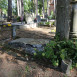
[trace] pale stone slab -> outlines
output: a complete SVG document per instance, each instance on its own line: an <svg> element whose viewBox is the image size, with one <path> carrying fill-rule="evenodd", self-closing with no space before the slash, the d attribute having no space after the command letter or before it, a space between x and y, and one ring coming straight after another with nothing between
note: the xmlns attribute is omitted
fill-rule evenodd
<svg viewBox="0 0 77 77"><path fill-rule="evenodd" d="M36 51L43 52L44 51L44 47L45 47L48 42L49 44L49 40L42 39L38 39L26 38L22 38L18 39L11 41L8 45L12 48L21 50L19 49L22 48L22 51L25 55L27 53L31 55L34 55L32 54L36 53Z"/></svg>
<svg viewBox="0 0 77 77"><path fill-rule="evenodd" d="M33 45L38 44L45 44L49 43L50 40L44 39L39 39L27 38L21 38L11 41L12 43L16 42L20 42L25 44L29 44Z"/></svg>

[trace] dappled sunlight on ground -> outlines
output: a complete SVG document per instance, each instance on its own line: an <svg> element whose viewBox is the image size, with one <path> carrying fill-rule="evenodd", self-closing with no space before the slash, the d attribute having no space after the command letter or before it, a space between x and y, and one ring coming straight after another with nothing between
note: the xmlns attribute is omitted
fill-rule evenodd
<svg viewBox="0 0 77 77"><path fill-rule="evenodd" d="M60 72L59 68L58 70L56 69L52 69L50 64L48 67L46 63L42 64L42 62L37 60L38 61L33 60L33 58L29 57L29 60L27 60L27 58L19 53L18 52L20 51L15 52L15 50L6 50L8 49L3 50L2 47L3 47L1 44L0 49L0 77L68 77L63 75L66 75L61 72ZM37 28L33 28L19 29L16 30L17 36L23 38L29 38L44 39L53 39L55 35L55 31L53 30L56 30L56 27L41 27ZM5 29L1 29L2 31L0 33L0 41L4 42L1 40L5 39L10 38L11 34L11 27L8 28L10 29L9 31L7 27L6 27L4 32L3 30ZM71 77L77 77L77 69L73 69L71 72Z"/></svg>
<svg viewBox="0 0 77 77"><path fill-rule="evenodd" d="M1 53L3 51L0 51L0 73L0 77L53 77L51 76L56 77L63 77L64 75L64 74L60 72L50 68L48 68L38 64L34 61L25 61L27 60L24 61L20 59L15 58L18 56L13 56L12 55L11 53L10 55L8 54L9 52L11 52L15 55L18 53L13 53L12 51L8 51L8 52L7 54L6 50L5 53ZM20 58L22 57L21 55Z"/></svg>
<svg viewBox="0 0 77 77"><path fill-rule="evenodd" d="M22 30L18 29L17 32L17 36L25 38L37 38L40 39L38 38L45 39L53 39L54 35L55 37L55 31L54 33L50 33L52 29L55 29L55 27L40 27L38 28L30 28L20 29Z"/></svg>

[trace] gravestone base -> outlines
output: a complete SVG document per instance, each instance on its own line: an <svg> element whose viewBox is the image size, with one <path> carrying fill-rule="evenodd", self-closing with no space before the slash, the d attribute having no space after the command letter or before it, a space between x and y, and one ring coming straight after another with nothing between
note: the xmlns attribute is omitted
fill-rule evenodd
<svg viewBox="0 0 77 77"><path fill-rule="evenodd" d="M66 74L67 76L71 76L70 68L72 65L72 60L62 60L61 66L62 72Z"/></svg>
<svg viewBox="0 0 77 77"><path fill-rule="evenodd" d="M30 24L26 24L22 26L20 26L20 29L31 28L37 28L37 23L28 23Z"/></svg>

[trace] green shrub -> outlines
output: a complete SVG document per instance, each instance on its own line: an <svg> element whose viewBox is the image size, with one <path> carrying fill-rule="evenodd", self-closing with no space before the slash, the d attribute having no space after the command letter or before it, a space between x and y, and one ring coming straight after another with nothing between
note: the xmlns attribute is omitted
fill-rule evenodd
<svg viewBox="0 0 77 77"><path fill-rule="evenodd" d="M55 21L51 23L51 25L55 25Z"/></svg>
<svg viewBox="0 0 77 77"><path fill-rule="evenodd" d="M49 22L45 22L45 25L49 26L50 23Z"/></svg>
<svg viewBox="0 0 77 77"><path fill-rule="evenodd" d="M74 43L74 42L70 40L68 41L56 41L58 42L52 41L46 45L43 52L38 52L40 51L36 52L36 56L40 58L40 59L44 58L51 62L53 65L54 66L60 66L61 62L61 60L66 60L71 59L72 61L72 63L73 67L77 67L77 42Z"/></svg>
<svg viewBox="0 0 77 77"><path fill-rule="evenodd" d="M51 11L51 15L47 17L49 18L47 19L55 19L55 16L53 11Z"/></svg>
<svg viewBox="0 0 77 77"><path fill-rule="evenodd" d="M17 19L18 22L21 22L21 17L18 16Z"/></svg>

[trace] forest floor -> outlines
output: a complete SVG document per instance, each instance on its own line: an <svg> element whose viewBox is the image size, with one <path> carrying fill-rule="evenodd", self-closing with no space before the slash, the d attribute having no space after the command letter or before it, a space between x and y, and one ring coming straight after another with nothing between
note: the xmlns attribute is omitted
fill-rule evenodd
<svg viewBox="0 0 77 77"><path fill-rule="evenodd" d="M15 52L16 51L5 49L3 49L3 45L1 44L0 47L0 77L67 77L64 73L63 74L59 68L56 69L55 67L54 69L50 67L53 65L51 65L46 63L46 64L40 61L33 60L33 58L29 57L30 56L26 57L20 54ZM51 27L39 27L41 28L37 28L33 29L33 28L22 30L18 29L16 30L17 36L18 38L22 37L23 38L29 38L44 39L50 39L52 40L54 38L55 34L55 32L50 31L56 28L54 27L49 28ZM6 42L4 42L4 40L9 39L11 37L11 28L2 28L0 34L0 43L1 43L5 44L3 43L8 43L9 40ZM71 72L71 77L77 77L77 69L73 69Z"/></svg>

